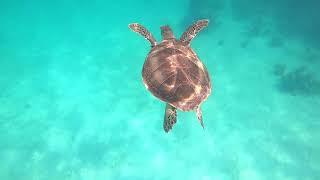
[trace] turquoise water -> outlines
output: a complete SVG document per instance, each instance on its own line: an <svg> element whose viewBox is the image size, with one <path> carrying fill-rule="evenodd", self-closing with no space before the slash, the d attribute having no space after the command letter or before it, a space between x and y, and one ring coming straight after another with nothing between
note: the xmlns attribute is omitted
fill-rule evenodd
<svg viewBox="0 0 320 180"><path fill-rule="evenodd" d="M157 1L153 0L121 1L76 1L70 0L46 1L5 0L0 2L0 180L7 180L139 180L143 179L228 180L279 180L320 180L320 39L319 2L310 0L303 1L293 0L270 1L256 0L224 0ZM144 87L141 77L142 64L150 48L150 43L127 28L129 23L138 22L146 26L160 42L160 25L169 24L178 38L188 25L200 18L210 18L209 26L194 38L191 45L209 71L213 84L213 92L202 106L205 129L201 128L194 112L178 112L178 122L170 133L165 133L162 127L165 104L154 97Z"/></svg>

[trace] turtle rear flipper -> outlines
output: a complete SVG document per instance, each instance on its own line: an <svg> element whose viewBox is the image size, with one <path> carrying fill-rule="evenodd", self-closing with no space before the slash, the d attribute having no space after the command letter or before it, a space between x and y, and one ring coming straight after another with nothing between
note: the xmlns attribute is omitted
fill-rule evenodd
<svg viewBox="0 0 320 180"><path fill-rule="evenodd" d="M196 109L196 114L200 124L201 124L201 125L204 130L204 125L202 117L202 112L200 107L199 105Z"/></svg>
<svg viewBox="0 0 320 180"><path fill-rule="evenodd" d="M129 23L129 28L133 30L135 32L140 34L141 35L151 43L151 47L157 46L156 45L156 41L152 34L143 26L137 23L131 23L130 25Z"/></svg>
<svg viewBox="0 0 320 180"><path fill-rule="evenodd" d="M174 124L175 124L177 120L176 119L177 117L176 108L172 106L168 103L166 104L165 115L164 120L163 127L165 131L165 132L169 132L172 128Z"/></svg>
<svg viewBox="0 0 320 180"><path fill-rule="evenodd" d="M180 39L180 41L186 44L187 45L189 45L191 41L198 33L199 32L204 28L208 26L209 20L207 19L202 19L204 20L199 20L187 28L187 29L182 35Z"/></svg>

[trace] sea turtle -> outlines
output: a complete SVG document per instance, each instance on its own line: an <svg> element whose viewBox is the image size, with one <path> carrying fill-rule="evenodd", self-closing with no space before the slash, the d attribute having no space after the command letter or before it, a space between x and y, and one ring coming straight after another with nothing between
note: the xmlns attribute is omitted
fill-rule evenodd
<svg viewBox="0 0 320 180"><path fill-rule="evenodd" d="M175 38L169 25L164 25L160 27L163 40L158 44L152 35L143 25L136 23L129 24L129 28L138 33L148 40L151 44L151 49L144 63L142 71L142 77L145 87L156 97L166 103L164 120L163 125L165 132L169 132L172 128L176 121L177 116L176 109L184 111L190 111L194 110L202 127L204 128L202 117L202 112L200 106L207 98L211 92L211 84L207 69L190 46L190 42L198 33L201 30L208 25L209 21L210 20L205 19L197 21L190 26L186 30L179 39Z"/></svg>

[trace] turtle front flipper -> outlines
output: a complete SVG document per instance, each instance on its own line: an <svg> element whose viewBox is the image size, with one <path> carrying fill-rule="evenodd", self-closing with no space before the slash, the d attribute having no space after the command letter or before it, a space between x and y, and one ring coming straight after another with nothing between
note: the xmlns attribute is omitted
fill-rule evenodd
<svg viewBox="0 0 320 180"><path fill-rule="evenodd" d="M152 34L143 26L137 23L131 23L130 25L129 23L129 28L133 30L135 32L140 34L141 35L151 43L151 47L157 46L156 45L156 41Z"/></svg>
<svg viewBox="0 0 320 180"><path fill-rule="evenodd" d="M180 39L180 41L186 44L187 45L189 45L191 41L203 28L208 26L209 20L207 19L202 19L204 20L199 20L187 28L187 29L182 35Z"/></svg>
<svg viewBox="0 0 320 180"><path fill-rule="evenodd" d="M176 119L177 117L176 108L172 106L168 103L166 104L165 115L164 120L163 127L166 133L170 131L175 123L176 123L177 120Z"/></svg>
<svg viewBox="0 0 320 180"><path fill-rule="evenodd" d="M175 38L173 34L172 29L171 30L170 26L166 25L165 26L161 26L160 29L161 29L161 33L163 40L165 40L174 39Z"/></svg>

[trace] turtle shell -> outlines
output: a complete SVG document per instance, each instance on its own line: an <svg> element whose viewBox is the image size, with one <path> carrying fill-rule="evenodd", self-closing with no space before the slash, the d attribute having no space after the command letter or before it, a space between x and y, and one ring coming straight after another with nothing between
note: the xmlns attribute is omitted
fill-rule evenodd
<svg viewBox="0 0 320 180"><path fill-rule="evenodd" d="M165 41L152 48L143 66L142 75L145 86L152 94L161 100L168 103L177 108L183 111L187 111L196 109L209 95L211 92L211 82L206 68L191 48L178 41L174 39L175 40Z"/></svg>

